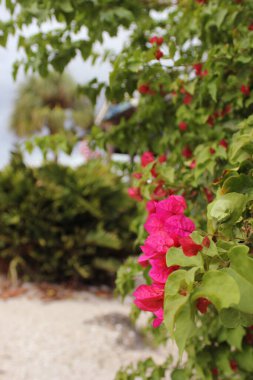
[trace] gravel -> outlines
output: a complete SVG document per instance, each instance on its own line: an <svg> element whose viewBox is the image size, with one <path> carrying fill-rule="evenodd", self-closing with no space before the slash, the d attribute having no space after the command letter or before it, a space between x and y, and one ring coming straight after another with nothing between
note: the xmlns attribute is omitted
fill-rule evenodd
<svg viewBox="0 0 253 380"><path fill-rule="evenodd" d="M82 292L72 298L58 301L44 302L36 298L29 299L27 295L0 301L0 380L113 380L118 369L122 366L138 360L152 356L156 361L161 362L169 352L175 351L175 347L154 349L147 346L142 337L131 325L128 318L130 305L123 305L116 300L100 298L86 292Z"/></svg>

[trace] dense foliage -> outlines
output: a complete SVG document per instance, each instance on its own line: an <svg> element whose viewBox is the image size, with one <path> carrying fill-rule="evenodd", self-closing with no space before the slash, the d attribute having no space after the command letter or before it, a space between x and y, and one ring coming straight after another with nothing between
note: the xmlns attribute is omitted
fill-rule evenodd
<svg viewBox="0 0 253 380"><path fill-rule="evenodd" d="M13 155L12 162L0 174L0 253L2 269L8 269L12 275L34 280L65 281L83 281L95 283L107 283L111 285L116 271L119 265L131 250L134 236L128 232L128 226L134 214L134 206L127 196L126 191L119 177L111 172L111 168L98 160L93 160L75 169L48 162L39 168L32 168L25 165L19 153Z"/></svg>
<svg viewBox="0 0 253 380"><path fill-rule="evenodd" d="M143 269L130 259L119 272L117 286L123 296L135 289L135 274L143 273L143 285L135 291L137 307L153 313L160 320L155 322L155 326L164 321L157 331L176 340L180 353L186 348L188 359L184 365L179 364L172 374L172 380L193 379L252 379L253 368L252 329L253 304L252 211L252 157L253 149L252 122L253 4L251 0L200 0L158 1L75 1L35 3L27 0L20 2L21 7L5 27L2 37L3 44L10 33L35 19L40 23L55 15L61 26L53 32L39 33L26 40L21 36L19 44L26 54L24 66L45 75L51 66L61 71L80 50L84 60L89 56L96 58L93 48L95 41L102 40L103 31L115 36L121 25L130 29L129 43L117 57L113 57L113 69L107 94L108 98L118 102L139 93L138 109L129 121L123 120L104 133L97 127L93 128L92 137L101 147L111 143L131 155L142 154L141 165L137 165L129 195L139 202L140 215L133 223L138 233L138 243L144 243L147 266ZM118 378L129 379L144 379L148 376L144 371L155 371L153 364L146 363L119 373ZM79 32L84 25L89 29L87 41L73 39L71 32ZM187 217L195 226L187 230L186 236L180 236ZM149 216L145 225L149 237L143 228L147 215L144 204L152 200L153 209L148 205ZM93 96L101 87L95 80L91 85L90 92ZM90 23L96 13L99 27L95 30ZM161 259L160 271L154 269L154 258ZM167 281L163 285L154 273L165 275ZM172 199L180 199L181 209L172 204ZM7 7L14 10L15 5L7 0ZM158 217L155 224L150 223L153 214ZM162 377L163 368L156 367ZM167 240L163 245L162 234ZM161 213L164 204L168 205ZM175 270L167 272L173 266Z"/></svg>

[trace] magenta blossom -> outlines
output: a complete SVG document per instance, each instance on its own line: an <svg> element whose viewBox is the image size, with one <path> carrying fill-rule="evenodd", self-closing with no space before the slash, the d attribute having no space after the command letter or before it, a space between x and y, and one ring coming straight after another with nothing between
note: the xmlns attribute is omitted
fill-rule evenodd
<svg viewBox="0 0 253 380"><path fill-rule="evenodd" d="M135 297L134 303L142 310L146 311L155 312L160 309L163 305L164 291L164 286L159 284L153 284L149 285L141 285L137 288L133 294Z"/></svg>

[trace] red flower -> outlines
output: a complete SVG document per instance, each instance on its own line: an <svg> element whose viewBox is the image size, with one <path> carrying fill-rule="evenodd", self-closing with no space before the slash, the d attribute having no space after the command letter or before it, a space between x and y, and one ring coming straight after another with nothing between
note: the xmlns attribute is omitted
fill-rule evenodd
<svg viewBox="0 0 253 380"><path fill-rule="evenodd" d="M189 257L197 255L198 252L202 250L202 245L197 244L193 241L191 237L187 236L179 239L179 243L181 244L184 254Z"/></svg>
<svg viewBox="0 0 253 380"><path fill-rule="evenodd" d="M155 199L159 198L163 198L167 195L167 191L163 188L163 184L159 184L155 189L153 194L155 197Z"/></svg>
<svg viewBox="0 0 253 380"><path fill-rule="evenodd" d="M246 85L242 85L240 90L245 96L249 96L250 94L250 87Z"/></svg>
<svg viewBox="0 0 253 380"><path fill-rule="evenodd" d="M249 32L250 31L253 31L253 23L251 23L248 27Z"/></svg>
<svg viewBox="0 0 253 380"><path fill-rule="evenodd" d="M215 154L216 150L215 149L211 147L209 150L209 151L211 155Z"/></svg>
<svg viewBox="0 0 253 380"><path fill-rule="evenodd" d="M203 187L205 188L203 189L207 200L208 202L209 203L213 201L214 197L213 193L207 188Z"/></svg>
<svg viewBox="0 0 253 380"><path fill-rule="evenodd" d="M250 332L248 332L245 337L247 345L248 344L249 345L253 345L253 334Z"/></svg>
<svg viewBox="0 0 253 380"><path fill-rule="evenodd" d="M142 94L148 94L150 93L150 89L149 84L143 84L138 87L138 91Z"/></svg>
<svg viewBox="0 0 253 380"><path fill-rule="evenodd" d="M231 112L232 108L230 104L227 104L221 112L221 116L224 117Z"/></svg>
<svg viewBox="0 0 253 380"><path fill-rule="evenodd" d="M201 312L199 313L205 314L207 311L208 307L211 303L208 299L201 297L199 298L198 299L196 305L197 309Z"/></svg>
<svg viewBox="0 0 253 380"><path fill-rule="evenodd" d="M215 123L214 120L214 116L210 115L207 120L207 124L211 126L212 127L213 127Z"/></svg>
<svg viewBox="0 0 253 380"><path fill-rule="evenodd" d="M144 174L136 172L132 174L133 177L137 179L141 179L143 175Z"/></svg>
<svg viewBox="0 0 253 380"><path fill-rule="evenodd" d="M190 169L194 169L195 168L197 164L196 160L193 160L190 164Z"/></svg>
<svg viewBox="0 0 253 380"><path fill-rule="evenodd" d="M219 142L219 146L221 146L225 148L226 150L228 147L228 142L224 139L223 139Z"/></svg>
<svg viewBox="0 0 253 380"><path fill-rule="evenodd" d="M158 157L158 159L159 163L163 163L166 162L167 158L165 154L164 154Z"/></svg>
<svg viewBox="0 0 253 380"><path fill-rule="evenodd" d="M162 45L164 41L163 37L160 37L154 36L150 38L149 41L151 44L157 44L158 46Z"/></svg>
<svg viewBox="0 0 253 380"><path fill-rule="evenodd" d="M188 93L187 92L183 99L183 103L187 105L191 103L192 101L192 97L193 99L192 95L191 95Z"/></svg>
<svg viewBox="0 0 253 380"><path fill-rule="evenodd" d="M136 297L134 302L138 308L142 309L141 310L154 312L163 307L164 289L164 285L154 284L150 285L142 285L137 288L133 294Z"/></svg>
<svg viewBox="0 0 253 380"><path fill-rule="evenodd" d="M158 174L156 170L156 167L155 164L151 170L151 173L154 178L155 178L159 175Z"/></svg>
<svg viewBox="0 0 253 380"><path fill-rule="evenodd" d="M185 146L182 151L182 156L186 158L187 159L192 157L192 153L191 149L187 146Z"/></svg>
<svg viewBox="0 0 253 380"><path fill-rule="evenodd" d="M202 246L206 248L209 248L210 246L210 240L208 236L205 236L202 242Z"/></svg>
<svg viewBox="0 0 253 380"><path fill-rule="evenodd" d="M202 67L203 67L202 63L197 63L199 64L194 64L193 67L197 76L200 76L202 71Z"/></svg>
<svg viewBox="0 0 253 380"><path fill-rule="evenodd" d="M218 368L214 367L216 368L213 368L211 371L214 376L218 376L219 374L219 372Z"/></svg>
<svg viewBox="0 0 253 380"><path fill-rule="evenodd" d="M145 151L141 157L141 166L144 167L145 167L152 162L155 161L155 158L152 152L148 151L146 151L146 153Z"/></svg>
<svg viewBox="0 0 253 380"><path fill-rule="evenodd" d="M181 131L183 131L187 130L188 124L186 122L182 121L183 122L180 122L178 126Z"/></svg>
<svg viewBox="0 0 253 380"><path fill-rule="evenodd" d="M212 367L211 373L212 371L212 375L217 376L219 375L219 371L218 368L214 367L213 369Z"/></svg>
<svg viewBox="0 0 253 380"><path fill-rule="evenodd" d="M207 0L196 0L196 2L200 4L204 4L207 3Z"/></svg>
<svg viewBox="0 0 253 380"><path fill-rule="evenodd" d="M236 360L232 359L231 361L230 359L230 365L231 369L235 372L238 370L238 366Z"/></svg>
<svg viewBox="0 0 253 380"><path fill-rule="evenodd" d="M140 192L140 188L132 187L133 188L128 188L128 195L133 199L137 201L142 201L143 198L142 197Z"/></svg>
<svg viewBox="0 0 253 380"><path fill-rule="evenodd" d="M155 53L155 57L158 61L159 60L164 56L164 53L159 49L157 49Z"/></svg>

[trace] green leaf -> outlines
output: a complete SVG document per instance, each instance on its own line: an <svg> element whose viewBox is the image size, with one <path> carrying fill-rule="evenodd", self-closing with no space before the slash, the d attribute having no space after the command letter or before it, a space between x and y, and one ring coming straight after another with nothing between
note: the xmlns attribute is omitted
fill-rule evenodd
<svg viewBox="0 0 253 380"><path fill-rule="evenodd" d="M174 330L175 320L178 314L185 304L188 302L189 294L191 291L193 286L196 268L192 268L191 270L187 271L181 269L174 272L169 276L165 286L164 309L165 320L164 318L165 325L168 329L172 337L174 337ZM187 295L185 296L180 294L180 290L186 291Z"/></svg>
<svg viewBox="0 0 253 380"><path fill-rule="evenodd" d="M182 248L177 248L173 247L171 248L170 248L166 256L166 260L167 266L179 265L181 267L194 267L203 268L203 259L200 253L194 256L189 257L184 254L182 250Z"/></svg>
<svg viewBox="0 0 253 380"><path fill-rule="evenodd" d="M251 375L253 372L253 347L249 347L249 345L247 348L246 346L242 352L238 352L235 354L235 358L239 366L239 368L250 373Z"/></svg>
<svg viewBox="0 0 253 380"><path fill-rule="evenodd" d="M222 223L226 222L231 224L237 222L241 216L245 208L248 198L246 195L241 194L233 192L234 193L229 193L222 196L208 205L208 217L213 219L217 221L218 223Z"/></svg>
<svg viewBox="0 0 253 380"><path fill-rule="evenodd" d="M176 314L175 325L174 335L179 351L179 355L181 359L183 352L185 348L186 342L189 338L194 332L195 330L195 326L191 308L191 306L190 302L186 302L183 306L179 311L177 315Z"/></svg>
<svg viewBox="0 0 253 380"><path fill-rule="evenodd" d="M251 176L244 174L239 174L241 175L232 176L225 180L224 182L221 190L222 194L230 193L233 192L246 194L253 195L253 179Z"/></svg>
<svg viewBox="0 0 253 380"><path fill-rule="evenodd" d="M187 374L184 369L175 369L171 374L171 380L188 380L189 378Z"/></svg>
<svg viewBox="0 0 253 380"><path fill-rule="evenodd" d="M212 81L212 82L208 84L208 90L210 95L214 102L218 101L217 100L217 85L215 81Z"/></svg>
<svg viewBox="0 0 253 380"><path fill-rule="evenodd" d="M219 310L238 304L240 299L240 294L238 286L235 280L228 274L223 271L214 270L206 273L203 277L202 282L192 295L192 300L194 301L201 297L207 298L211 302L213 303L215 307Z"/></svg>

